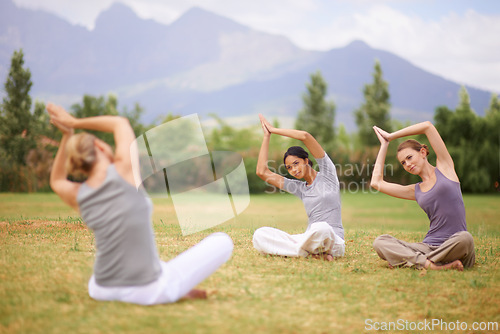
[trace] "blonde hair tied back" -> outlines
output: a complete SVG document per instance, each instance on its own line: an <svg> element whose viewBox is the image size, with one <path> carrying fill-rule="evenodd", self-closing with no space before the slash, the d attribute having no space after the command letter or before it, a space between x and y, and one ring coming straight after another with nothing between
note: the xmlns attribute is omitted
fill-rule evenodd
<svg viewBox="0 0 500 334"><path fill-rule="evenodd" d="M428 146L417 141L412 139L410 139L401 143L398 147L397 152L399 152L404 149L409 148L410 148L418 152L419 151L423 148L424 150L425 148L426 156L430 155L429 154L429 151Z"/></svg>
<svg viewBox="0 0 500 334"><path fill-rule="evenodd" d="M88 133L83 132L72 136L68 141L66 147L67 158L66 165L66 170L68 174L77 176L88 175L92 168L96 160L96 150L94 144L96 137Z"/></svg>

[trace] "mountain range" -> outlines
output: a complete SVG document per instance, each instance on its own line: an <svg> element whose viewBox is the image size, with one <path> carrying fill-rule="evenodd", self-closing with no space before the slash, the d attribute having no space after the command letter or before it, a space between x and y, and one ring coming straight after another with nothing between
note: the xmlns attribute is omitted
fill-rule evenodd
<svg viewBox="0 0 500 334"><path fill-rule="evenodd" d="M328 98L336 103L336 124L343 123L350 130L354 129L353 112L363 101L362 86L372 82L375 60L380 61L384 78L389 84L393 118L402 121L432 120L435 107L442 105L455 108L458 103L459 84L420 69L401 57L385 51L372 48L362 41L354 41L344 47L323 51L311 51L300 49L284 37L256 31L231 20L200 8L193 8L169 25L139 18L131 9L122 4L115 4L99 15L93 30L71 24L55 15L41 11L18 8L11 0L0 0L0 79L7 76L13 51L22 48L25 56L25 65L31 69L33 85L31 93L37 99L48 100L68 106L81 100L83 94L104 95L111 93L117 95L120 105L130 106L137 102L145 109L143 121L150 122L168 113L183 115L198 113L203 120L212 112L236 125L250 122L257 124L256 113L262 113L269 117L275 117L291 125L302 105L302 97L311 74L319 70L328 84ZM489 92L466 86L471 99L471 104L478 114L484 114L491 96Z"/></svg>

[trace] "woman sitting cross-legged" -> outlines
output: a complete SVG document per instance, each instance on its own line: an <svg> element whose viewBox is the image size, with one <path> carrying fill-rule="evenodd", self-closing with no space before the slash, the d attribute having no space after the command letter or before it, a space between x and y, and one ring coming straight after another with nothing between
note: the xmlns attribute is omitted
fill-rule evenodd
<svg viewBox="0 0 500 334"><path fill-rule="evenodd" d="M192 289L215 271L230 258L233 248L232 240L227 234L215 233L168 262L160 261L155 242L151 219L152 205L144 193L136 188L133 173L133 167L131 150L135 137L127 118L115 116L101 116L76 119L59 106L48 104L47 109L50 115L52 123L62 131L63 135L51 172L50 185L63 201L78 211L86 224L94 232L96 245L96 256L93 274L88 284L89 295L96 300L107 301L118 301L146 305L175 302L181 298L206 298L206 291ZM93 130L113 133L116 146L115 153L108 144L88 133L73 134L73 128ZM68 171L88 176L84 183L68 181Z"/></svg>
<svg viewBox="0 0 500 334"><path fill-rule="evenodd" d="M452 269L461 270L465 267L473 267L475 260L474 242L471 235L467 230L464 204L461 192L459 180L454 168L454 163L441 137L435 127L429 121L413 125L392 133L388 133L378 127L374 127L375 132L379 139L381 144L372 176L371 186L384 193L401 199L415 200L427 214L430 220L430 228L422 242L416 243L409 243L395 238L389 235L381 235L374 241L373 246L379 256L388 262L391 267L402 266L431 269ZM409 136L419 134L425 134L437 156L436 168L427 161L428 147L410 139L400 144L397 151L398 159L406 171L421 178L422 182L406 186L387 182L383 178L384 164L389 142L397 138Z"/></svg>
<svg viewBox="0 0 500 334"><path fill-rule="evenodd" d="M275 128L261 115L259 115L264 133L263 143L259 154L256 173L261 179L274 186L298 196L303 202L309 219L306 231L301 234L291 235L278 229L270 227L263 227L256 230L253 236L253 244L256 249L265 254L295 257L312 255L330 261L337 257L343 256L345 251L344 234L341 217L341 207L339 183L334 164L314 137L305 131ZM267 166L269 143L271 134L281 135L300 140L304 143L316 160L319 167L319 172L313 169L307 153L303 148L296 146L289 148L284 157L284 163L288 171L296 180L289 179L272 172Z"/></svg>

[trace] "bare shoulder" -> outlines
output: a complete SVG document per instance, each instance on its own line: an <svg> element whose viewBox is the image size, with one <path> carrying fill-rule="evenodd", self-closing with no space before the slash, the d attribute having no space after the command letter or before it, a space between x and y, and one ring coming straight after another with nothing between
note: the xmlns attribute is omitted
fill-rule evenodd
<svg viewBox="0 0 500 334"><path fill-rule="evenodd" d="M455 182L460 182L453 165L451 166L447 164L442 164L437 163L436 166L439 171L448 179Z"/></svg>
<svg viewBox="0 0 500 334"><path fill-rule="evenodd" d="M57 195L67 204L78 211L79 211L78 203L77 198L78 193L81 186L81 183L64 180L58 180L51 184L52 188Z"/></svg>

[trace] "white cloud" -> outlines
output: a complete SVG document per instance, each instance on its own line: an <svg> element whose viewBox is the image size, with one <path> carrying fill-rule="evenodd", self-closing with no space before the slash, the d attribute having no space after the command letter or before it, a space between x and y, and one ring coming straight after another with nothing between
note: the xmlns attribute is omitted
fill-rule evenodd
<svg viewBox="0 0 500 334"><path fill-rule="evenodd" d="M89 29L93 28L95 20L98 17L99 13L111 6L114 0L89 0L83 1L49 0L40 1L38 0L14 0L14 3L19 7L37 10L43 10L54 14L68 21L73 24L85 26Z"/></svg>
<svg viewBox="0 0 500 334"><path fill-rule="evenodd" d="M139 17L146 19L151 19L164 24L170 24L178 18L193 5L189 1L163 0L122 0L121 2L129 6L136 12Z"/></svg>
<svg viewBox="0 0 500 334"><path fill-rule="evenodd" d="M187 10L192 7L197 6L218 14L232 19L242 24L258 30L274 33L286 33L289 27L292 27L303 21L305 12L311 12L318 9L317 0L275 0L271 1L265 0L241 1L227 0L187 0L183 1L171 0L167 1L157 0L121 0L136 10L143 18L151 18L159 22L168 24L175 20Z"/></svg>
<svg viewBox="0 0 500 334"><path fill-rule="evenodd" d="M340 47L355 39L362 39L373 47L383 49L397 54L418 66L449 79L481 88L500 91L500 37L500 16L486 16L470 10L463 15L452 13L436 21L427 21L419 17L406 15L387 6L381 5L372 7L366 14L355 13L338 18L329 25L318 31L305 31L292 37L293 41L300 46L313 49L329 49L335 47Z"/></svg>
<svg viewBox="0 0 500 334"><path fill-rule="evenodd" d="M234 20L257 30L286 36L298 46L306 49L325 50L343 46L355 39L363 40L372 46L398 54L418 66L449 79L478 87L500 92L500 27L500 14L480 14L472 10L459 14L454 13L451 7L448 15L428 20L420 16L410 15L394 9L390 5L392 1L375 1L358 0L354 3L343 0L332 1L314 0L260 0L244 1L222 0L103 0L69 1L65 0L15 0L16 4L29 8L46 10L65 18L72 23L79 24L92 28L99 13L107 8L114 2L122 2L133 8L141 18L151 18L166 24L173 22L187 10L194 6L198 6Z"/></svg>

